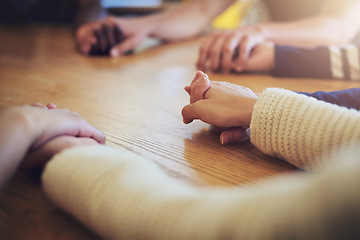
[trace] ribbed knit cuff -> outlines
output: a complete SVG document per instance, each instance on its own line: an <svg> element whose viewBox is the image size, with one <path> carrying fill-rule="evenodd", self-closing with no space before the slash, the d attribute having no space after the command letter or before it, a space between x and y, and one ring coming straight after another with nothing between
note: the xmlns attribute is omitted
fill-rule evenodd
<svg viewBox="0 0 360 240"><path fill-rule="evenodd" d="M264 91L255 105L250 126L251 130L251 142L264 153L287 161L296 166L301 168L310 169L323 163L325 155L329 154L333 150L344 145L347 145L354 140L358 141L360 137L360 127L357 123L360 119L360 113L354 110L351 110L327 103L283 89L269 88Z"/></svg>

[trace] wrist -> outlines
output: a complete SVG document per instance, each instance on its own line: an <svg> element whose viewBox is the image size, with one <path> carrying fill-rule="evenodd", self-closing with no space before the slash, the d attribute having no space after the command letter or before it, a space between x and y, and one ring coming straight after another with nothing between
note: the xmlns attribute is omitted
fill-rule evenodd
<svg viewBox="0 0 360 240"><path fill-rule="evenodd" d="M268 42L264 44L268 45L269 51L269 61L268 70L270 71L274 70L275 66L275 44L271 42Z"/></svg>
<svg viewBox="0 0 360 240"><path fill-rule="evenodd" d="M233 111L236 116L236 122L230 127L241 127L245 129L249 128L250 126L251 121L253 112L254 111L254 107L258 99L256 95L254 93L254 96L246 98L242 98L238 100L237 107L236 106L237 111ZM231 120L228 121L231 122Z"/></svg>
<svg viewBox="0 0 360 240"><path fill-rule="evenodd" d="M31 147L32 142L36 139L38 135L36 131L36 127L34 123L37 122L33 118L32 114L29 113L28 110L31 107L10 107L3 110L2 115L2 128L6 127L8 132L11 132L14 139L21 139L21 142L25 145L26 148Z"/></svg>
<svg viewBox="0 0 360 240"><path fill-rule="evenodd" d="M258 96L255 97L257 98L253 98L249 99L249 103L250 107L249 106L249 111L247 119L247 123L246 121L247 125L245 126L245 130L247 128L250 128L251 121L253 112L254 111L254 107L258 99Z"/></svg>

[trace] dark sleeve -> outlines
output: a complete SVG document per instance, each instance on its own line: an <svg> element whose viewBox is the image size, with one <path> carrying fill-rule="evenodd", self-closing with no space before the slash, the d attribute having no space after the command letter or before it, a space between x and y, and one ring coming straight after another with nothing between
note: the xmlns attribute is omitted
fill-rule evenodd
<svg viewBox="0 0 360 240"><path fill-rule="evenodd" d="M358 110L360 110L360 88L351 88L353 89L348 89L344 90L329 92L320 91L312 93L300 92L298 92L298 93L313 97L319 100L327 102L341 106Z"/></svg>
<svg viewBox="0 0 360 240"><path fill-rule="evenodd" d="M355 45L350 45L342 47L326 46L321 46L314 48L299 48L291 46L287 46L275 45L275 68L271 72L274 76L281 77L317 78L329 78L353 80L360 80L360 58L359 51L360 47Z"/></svg>

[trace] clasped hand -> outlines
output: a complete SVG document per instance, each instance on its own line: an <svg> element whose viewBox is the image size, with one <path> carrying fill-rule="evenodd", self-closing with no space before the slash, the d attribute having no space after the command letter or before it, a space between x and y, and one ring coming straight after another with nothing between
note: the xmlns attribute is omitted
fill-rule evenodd
<svg viewBox="0 0 360 240"><path fill-rule="evenodd" d="M183 120L185 124L191 123L195 118L214 126L221 132L220 139L222 144L248 139L245 129L249 128L253 109L258 97L251 89L230 83L226 82L222 82L210 81L207 75L200 71L197 73L190 86L186 86L185 89L190 96L190 104L185 106L182 111Z"/></svg>

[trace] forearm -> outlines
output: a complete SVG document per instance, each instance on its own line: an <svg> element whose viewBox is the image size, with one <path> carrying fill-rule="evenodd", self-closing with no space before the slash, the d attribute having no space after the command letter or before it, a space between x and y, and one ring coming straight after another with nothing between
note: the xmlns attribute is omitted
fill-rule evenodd
<svg viewBox="0 0 360 240"><path fill-rule="evenodd" d="M252 189L232 188L200 188L191 186L169 177L157 166L148 160L126 151L98 146L89 148L76 148L62 152L49 162L42 177L44 190L57 205L70 213L85 225L106 239L204 239L208 240L225 239L331 239L336 231L350 232L359 229L352 224L343 224L341 229L331 227L335 222L353 221L355 217L344 214L344 208L358 209L359 194L349 182L359 172L358 168L350 167L346 168L340 167L331 172L317 177L308 174L283 177ZM337 198L327 196L342 196ZM338 178L345 173L345 177ZM284 233L284 229L290 230Z"/></svg>
<svg viewBox="0 0 360 240"><path fill-rule="evenodd" d="M325 1L321 11L316 15L307 17L300 19L282 23L266 23L258 25L259 29L263 34L266 39L279 44L288 44L296 46L313 47L321 44L328 45L342 45L350 42L356 35L360 28L360 16L358 13L360 10L360 2L356 0L346 0L342 1L334 0Z"/></svg>
<svg viewBox="0 0 360 240"><path fill-rule="evenodd" d="M341 45L349 43L356 35L358 28L354 23L347 25L348 23L335 17L329 16L316 16L289 22L279 23L270 22L257 25L253 27L262 33L265 39L283 45L290 45L302 47L313 47L321 44L330 45Z"/></svg>
<svg viewBox="0 0 360 240"><path fill-rule="evenodd" d="M344 90L329 92L319 91L311 93L304 92L300 92L298 93L303 94L317 99L323 101L327 102L352 109L360 110L360 88L351 88L353 89L348 89Z"/></svg>
<svg viewBox="0 0 360 240"><path fill-rule="evenodd" d="M231 5L235 0L214 1L208 0L198 0L187 4L182 5L172 10L166 11L160 14L152 16L150 20L154 22L155 27L150 36L161 39L170 41L174 41L195 36L203 32L213 19Z"/></svg>
<svg viewBox="0 0 360 240"><path fill-rule="evenodd" d="M314 48L299 48L291 46L286 46L276 45L274 49L274 69L270 72L277 77L293 77L316 78L330 78L352 80L360 80L360 50L359 46L349 45L345 47L325 46L321 46Z"/></svg>
<svg viewBox="0 0 360 240"><path fill-rule="evenodd" d="M327 103L286 90L276 89L267 89L261 95L255 105L250 126L251 130L251 142L266 154L283 159L300 168L311 169L319 165L325 164L323 157L336 149L343 147L351 143L360 141L360 113L355 110L351 110Z"/></svg>

